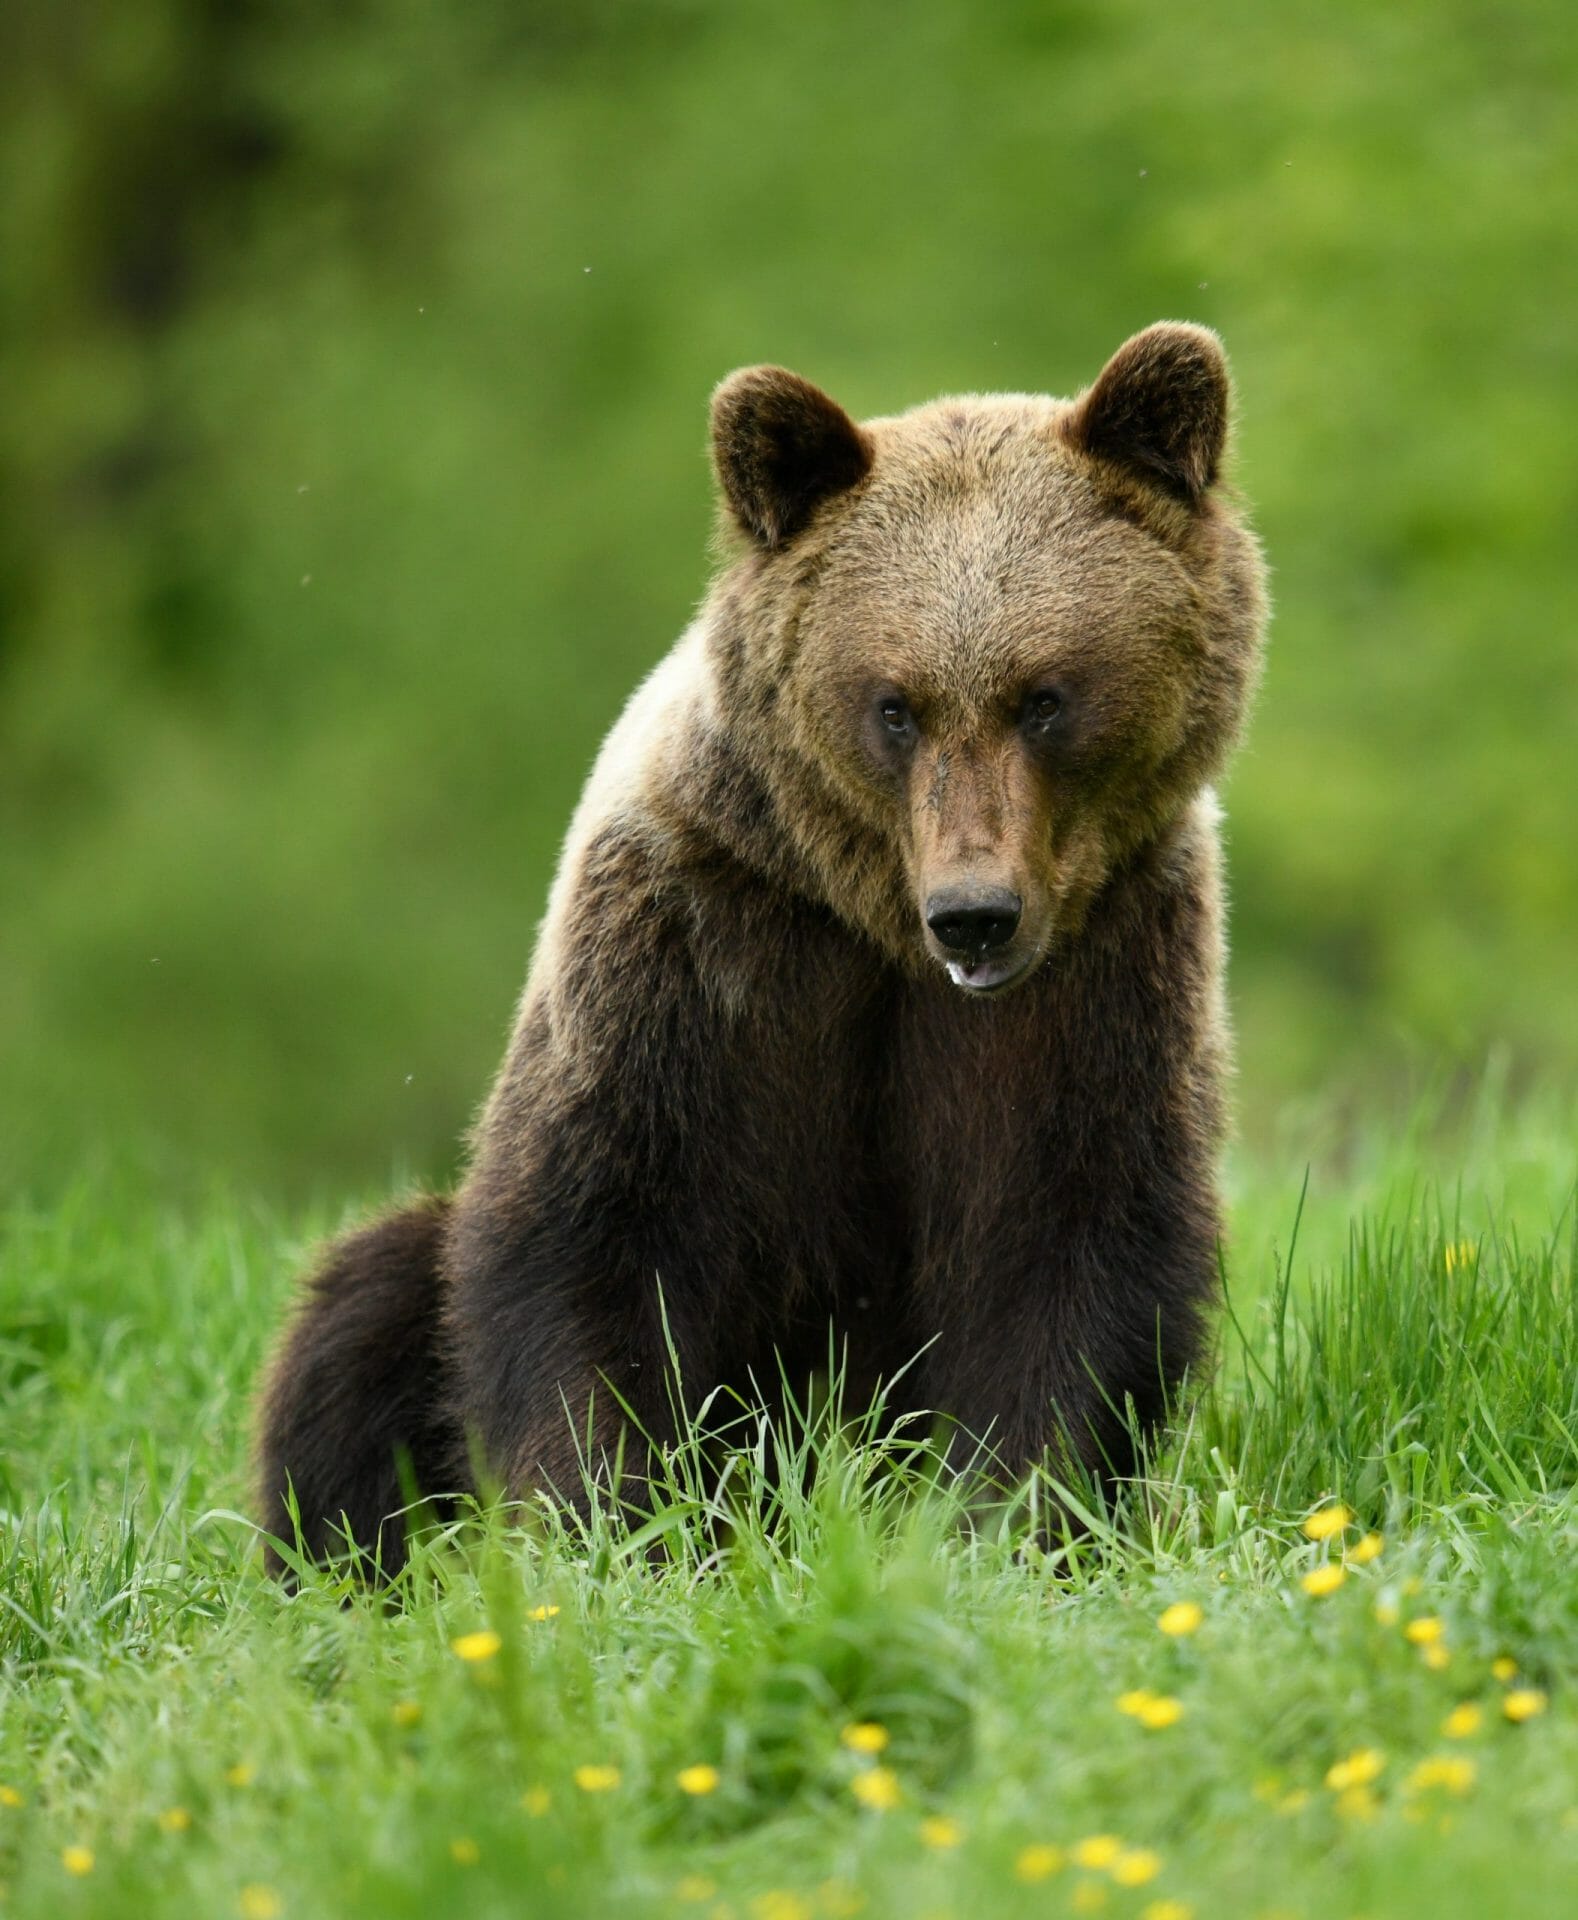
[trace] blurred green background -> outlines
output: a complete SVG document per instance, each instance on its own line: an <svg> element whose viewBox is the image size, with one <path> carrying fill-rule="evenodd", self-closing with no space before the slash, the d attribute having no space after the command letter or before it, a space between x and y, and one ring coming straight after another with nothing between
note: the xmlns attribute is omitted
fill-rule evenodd
<svg viewBox="0 0 1578 1920"><path fill-rule="evenodd" d="M1038 4L473 0L459 8L396 0L60 0L0 14L0 296L6 377L0 445L0 1153L16 1178L47 1186L105 1152L297 1190L445 1173L497 1059L567 815L601 734L704 591L710 511L703 422L712 382L741 362L787 361L860 412L892 411L950 389L1077 389L1127 333L1158 317L1193 317L1223 331L1240 381L1239 479L1270 549L1277 606L1264 698L1229 792L1242 1099L1251 1133L1294 1097L1475 1069L1498 1047L1515 1067L1561 1073L1578 1062L1578 667L1575 663L1578 34L1556 4Z"/></svg>

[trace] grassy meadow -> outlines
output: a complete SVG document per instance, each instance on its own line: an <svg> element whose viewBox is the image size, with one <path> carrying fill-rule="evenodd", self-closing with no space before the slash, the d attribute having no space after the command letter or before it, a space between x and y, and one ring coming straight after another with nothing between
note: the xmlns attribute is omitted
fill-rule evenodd
<svg viewBox="0 0 1578 1920"><path fill-rule="evenodd" d="M1466 1113L1333 1131L1309 1167L1236 1163L1221 1360L1127 1492L1080 1536L1034 1545L1021 1514L967 1525L916 1435L874 1444L859 1422L815 1414L777 1439L790 1470L765 1472L766 1438L736 1409L698 1408L697 1428L727 1428L733 1447L716 1483L682 1447L646 1528L481 1515L421 1544L392 1603L322 1574L289 1595L264 1580L245 1505L249 1383L307 1239L334 1224L221 1192L181 1209L106 1176L86 1179L57 1204L8 1210L0 1259L0 1902L14 1915L693 1914L715 1920L1107 1913L1120 1918L1569 1915L1578 1896L1578 1373L1578 1160L1570 1105L1500 1111L1492 1094Z"/></svg>

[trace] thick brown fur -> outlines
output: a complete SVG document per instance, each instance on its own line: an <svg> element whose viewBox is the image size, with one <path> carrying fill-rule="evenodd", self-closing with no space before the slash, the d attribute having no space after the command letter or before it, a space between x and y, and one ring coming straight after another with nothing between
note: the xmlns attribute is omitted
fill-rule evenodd
<svg viewBox="0 0 1578 1920"><path fill-rule="evenodd" d="M1122 1471L1126 1400L1148 1421L1203 1349L1220 1233L1215 1178L1228 1047L1221 1002L1222 930L1213 780L1237 735L1256 678L1265 607L1258 547L1218 488L1229 392L1220 344L1204 329L1166 323L1135 336L1076 402L1016 395L952 399L860 426L799 377L769 367L732 375L713 399L714 460L737 547L692 628L639 692L604 748L571 830L505 1064L476 1131L470 1171L445 1212L410 1212L339 1245L275 1367L264 1408L263 1501L272 1527L291 1477L314 1552L342 1514L366 1541L395 1503L394 1443L403 1443L429 1491L454 1488L465 1434L509 1490L579 1499L585 1441L594 1465L630 1442L621 1404L660 1445L672 1432L671 1348L686 1397L814 1365L834 1335L862 1383L925 1351L904 1379L906 1403L945 1416L1014 1476L1053 1447ZM989 952L947 945L939 902L1011 901L1013 933Z"/></svg>

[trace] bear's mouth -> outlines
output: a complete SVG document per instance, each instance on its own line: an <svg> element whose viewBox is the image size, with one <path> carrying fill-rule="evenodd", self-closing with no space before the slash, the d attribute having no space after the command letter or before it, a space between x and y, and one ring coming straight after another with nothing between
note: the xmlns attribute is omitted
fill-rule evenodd
<svg viewBox="0 0 1578 1920"><path fill-rule="evenodd" d="M1035 956L1012 956L987 954L972 958L950 957L943 962L951 982L962 990L975 995L987 995L999 992L1015 984L1029 972Z"/></svg>

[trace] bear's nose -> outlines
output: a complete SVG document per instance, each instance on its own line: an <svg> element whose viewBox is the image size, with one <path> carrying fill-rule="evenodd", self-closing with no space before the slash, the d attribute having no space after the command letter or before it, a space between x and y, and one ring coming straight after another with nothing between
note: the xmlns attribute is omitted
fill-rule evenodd
<svg viewBox="0 0 1578 1920"><path fill-rule="evenodd" d="M1008 944L1020 923L1022 904L1019 895L1002 888L967 887L942 890L929 896L925 912L926 924L941 946L954 952L982 954Z"/></svg>

